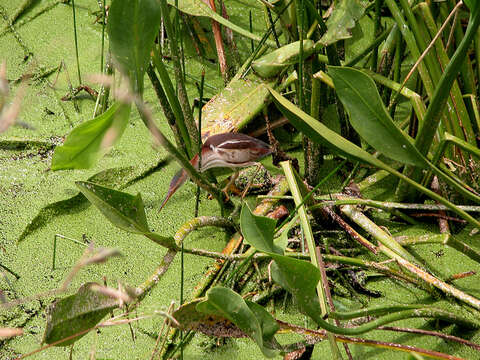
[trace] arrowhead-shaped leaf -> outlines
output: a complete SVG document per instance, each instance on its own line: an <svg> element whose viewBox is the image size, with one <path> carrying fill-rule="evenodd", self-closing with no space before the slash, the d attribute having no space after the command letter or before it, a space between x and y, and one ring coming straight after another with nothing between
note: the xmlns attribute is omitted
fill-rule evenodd
<svg viewBox="0 0 480 360"><path fill-rule="evenodd" d="M240 221L241 230L245 241L259 251L269 253L283 254L283 249L280 248L274 245L273 240L276 222L276 220L266 217L254 215L246 204L242 207Z"/></svg>
<svg viewBox="0 0 480 360"><path fill-rule="evenodd" d="M320 273L318 269L309 262L281 255L284 251L273 244L273 236L275 225L275 221L268 218L253 215L249 208L245 205L242 209L240 220L241 231L244 237L244 241L250 244L258 250L270 255L274 261L273 271L272 273L274 281L281 285L284 289L290 292L296 300L302 312L310 316L316 321L320 315L320 306L316 290L317 283L320 279Z"/></svg>
<svg viewBox="0 0 480 360"><path fill-rule="evenodd" d="M237 327L229 320L222 316L198 311L196 307L199 303L205 300L205 298L200 298L184 304L174 311L172 315L178 323L180 329L201 332L209 336L238 338L247 336L244 332Z"/></svg>
<svg viewBox="0 0 480 360"><path fill-rule="evenodd" d="M425 159L415 147L412 140L395 125L383 103L373 80L366 74L359 70L351 68L330 66L328 71L333 80L337 94L349 113L350 122L353 127L366 142L386 156L403 163L424 167L428 166Z"/></svg>
<svg viewBox="0 0 480 360"><path fill-rule="evenodd" d="M318 269L309 262L283 256L275 256L275 261L271 268L273 280L286 290L291 293L299 307L301 312L311 317L317 324L321 324L321 310L316 289L317 284L320 279L320 273Z"/></svg>

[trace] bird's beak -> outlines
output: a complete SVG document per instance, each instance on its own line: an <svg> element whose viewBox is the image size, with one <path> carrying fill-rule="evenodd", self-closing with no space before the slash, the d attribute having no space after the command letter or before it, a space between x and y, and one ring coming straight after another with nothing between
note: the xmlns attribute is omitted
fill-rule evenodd
<svg viewBox="0 0 480 360"><path fill-rule="evenodd" d="M160 211L165 206L167 202L171 197L178 189L180 187L184 184L188 177L186 172L184 169L180 169L175 175L172 179L170 183L170 185L167 194L160 207Z"/></svg>
<svg viewBox="0 0 480 360"><path fill-rule="evenodd" d="M175 175L171 180L167 194L161 205L159 210L163 210L162 209L177 190L185 183L188 178L188 174L182 167ZM196 155L191 161L192 166L193 166L198 169L198 155Z"/></svg>

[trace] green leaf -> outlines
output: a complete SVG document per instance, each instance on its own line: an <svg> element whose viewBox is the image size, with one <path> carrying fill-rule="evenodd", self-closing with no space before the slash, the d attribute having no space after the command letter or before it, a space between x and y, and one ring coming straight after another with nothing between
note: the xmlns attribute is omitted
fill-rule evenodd
<svg viewBox="0 0 480 360"><path fill-rule="evenodd" d="M127 124L130 112L130 105L119 103L115 103L106 112L91 120L85 122L75 128L67 137L63 145L56 147L52 159L51 170L76 169L91 168L101 156L108 152L111 147L116 143L123 133Z"/></svg>
<svg viewBox="0 0 480 360"><path fill-rule="evenodd" d="M199 303L205 301L205 298L198 298L187 303L182 304L179 308L175 310L172 314L179 324L179 328L183 330L189 330L197 332L201 332L209 336L222 337L232 337L237 338L246 336L246 334L233 324L231 321L220 315L215 315L211 313L199 312L196 307ZM215 311L213 307L211 310Z"/></svg>
<svg viewBox="0 0 480 360"><path fill-rule="evenodd" d="M76 185L89 201L97 207L103 214L108 219L116 226L131 233L143 234L149 231L143 202L140 194L134 196L127 193L115 190L89 182L77 181Z"/></svg>
<svg viewBox="0 0 480 360"><path fill-rule="evenodd" d="M368 163L381 169L385 170L394 175L428 196L446 206L463 218L476 226L480 226L480 222L464 211L459 208L449 201L392 168L362 149L328 128L317 120L313 118L294 105L273 89L269 88L275 103L280 110L289 120L295 127L315 142L326 145L331 148L339 154L354 160ZM448 183L456 187L456 188L466 194L467 190L462 188L459 184L450 179ZM433 166L429 167L445 180L449 179L447 176ZM473 193L470 197L477 198Z"/></svg>
<svg viewBox="0 0 480 360"><path fill-rule="evenodd" d="M174 240L170 237L166 237L150 231L148 225L144 209L144 205L140 193L135 196L90 182L79 181L75 183L84 196L101 211L104 216L115 226L130 233L141 234L160 245L172 249L176 249Z"/></svg>
<svg viewBox="0 0 480 360"><path fill-rule="evenodd" d="M280 247L281 250L282 248L282 254L283 254L288 244L289 234L289 232L293 226L297 224L298 218L298 214L291 219L282 232L280 236L274 239L274 242L275 246Z"/></svg>
<svg viewBox="0 0 480 360"><path fill-rule="evenodd" d="M345 62L347 63L355 58L361 54L364 54L376 39L376 35L374 32L374 20L368 16L364 16L357 22L356 26L352 29L351 33L351 37L345 40L344 44L345 52ZM371 61L371 56L366 56L357 63L358 67L362 67L362 65Z"/></svg>
<svg viewBox="0 0 480 360"><path fill-rule="evenodd" d="M323 325L323 320L321 317L321 309L317 293L316 288L321 276L319 270L309 262L283 256L275 256L275 260L271 268L273 281L292 294L301 312L311 317L318 324Z"/></svg>
<svg viewBox="0 0 480 360"><path fill-rule="evenodd" d="M190 15L197 16L208 17L214 20L230 29L235 32L250 39L260 42L261 41L261 37L246 30L234 24L225 18L214 11L206 4L201 0L178 0L178 8L180 11ZM272 48L276 48L276 43L270 40L266 40L266 44ZM168 4L175 7L175 0L168 0Z"/></svg>
<svg viewBox="0 0 480 360"><path fill-rule="evenodd" d="M253 74L240 79L235 78L218 94L211 99L204 107L202 111L202 135L214 134L234 131L238 131L245 126L264 109L269 97L269 92L267 86L275 84L272 81L268 82Z"/></svg>
<svg viewBox="0 0 480 360"><path fill-rule="evenodd" d="M252 62L252 69L260 76L264 78L270 78L275 76L281 72L287 66L295 64L299 61L299 57L300 41L297 41L279 48L267 54ZM314 42L311 40L303 40L303 57L304 59L310 56L314 51Z"/></svg>
<svg viewBox="0 0 480 360"><path fill-rule="evenodd" d="M245 203L241 210L240 221L241 230L244 237L244 241L251 245L259 251L267 253L272 253L283 254L283 250L279 247L275 246L273 242L273 237L275 229L276 220L266 217L254 215Z"/></svg>
<svg viewBox="0 0 480 360"><path fill-rule="evenodd" d="M302 260L291 258L281 255L284 252L273 244L273 234L276 222L272 219L253 215L247 205L244 205L241 212L240 221L241 231L244 237L244 241L248 243L257 249L271 256L274 261L274 266L271 268L276 270L272 272L274 281L280 285L294 296L302 312L310 316L317 322L320 312L320 306L316 289L317 284L320 279L320 273L318 269L310 263Z"/></svg>
<svg viewBox="0 0 480 360"><path fill-rule="evenodd" d="M479 11L480 7L480 2L477 0L464 0L463 2L467 5L471 12L474 12Z"/></svg>
<svg viewBox="0 0 480 360"><path fill-rule="evenodd" d="M272 316L260 306L255 304L251 305L247 304L243 298L232 290L224 287L214 287L207 292L207 299L196 306L196 309L201 312L224 317L233 323L246 334L256 342L265 357L271 358L279 354L278 350L271 349L268 345L273 341L273 336L279 328Z"/></svg>
<svg viewBox="0 0 480 360"><path fill-rule="evenodd" d="M383 163L362 149L328 128L323 124L310 116L294 105L273 89L269 88L271 94L276 105L283 114L289 119L290 123L307 136L314 141L329 147L339 154L356 161L366 162L378 167L383 168Z"/></svg>
<svg viewBox="0 0 480 360"><path fill-rule="evenodd" d="M350 38L351 36L351 31L355 26L356 22L363 16L365 9L358 0L342 0L340 3L336 2L335 8L326 23L328 30L319 41L325 46L332 44L340 40Z"/></svg>
<svg viewBox="0 0 480 360"><path fill-rule="evenodd" d="M22 241L29 235L40 228L45 226L50 222L56 222L56 217L76 212L83 207L84 207L87 200L81 193L77 192L76 194L68 198L53 202L43 207L31 221L27 225L17 240L17 242ZM87 181L94 182L101 185L107 185L113 187L117 187L127 183L136 177L138 172L132 165L127 167L113 168L103 170L89 177ZM57 191L61 192L59 188L57 186Z"/></svg>
<svg viewBox="0 0 480 360"><path fill-rule="evenodd" d="M111 50L114 58L122 70L128 77L132 88L135 93L143 94L143 81L151 50L160 25L161 17L160 5L157 0L113 0L109 9L108 24L107 30L109 37Z"/></svg>
<svg viewBox="0 0 480 360"><path fill-rule="evenodd" d="M333 80L337 94L345 107L349 113L350 122L353 127L366 142L386 156L403 163L424 167L428 166L425 159L414 146L412 140L395 125L383 103L373 80L366 74L359 70L351 68L330 66L328 71Z"/></svg>
<svg viewBox="0 0 480 360"><path fill-rule="evenodd" d="M67 297L56 301L47 308L47 323L44 335L43 342L50 344L81 332L90 329L99 323L110 311L118 306L118 300L97 291L92 288L100 285L93 283L86 283L80 287L76 294ZM67 346L73 344L87 333L83 333L69 340L60 343L58 346Z"/></svg>
<svg viewBox="0 0 480 360"><path fill-rule="evenodd" d="M183 304L171 314L177 320L180 329L201 332L209 336L237 338L238 337L245 337L247 334L241 330L232 322L225 317L217 313L216 309L207 302L202 305L203 309L209 313L197 311L197 306L200 302L204 302L206 298L202 298ZM256 318L261 328L264 342L267 343L269 348L276 348L280 347L274 338L275 333L279 330L278 324L275 320L262 306L247 300L245 302Z"/></svg>
<svg viewBox="0 0 480 360"><path fill-rule="evenodd" d="M274 340L274 336L279 329L279 326L277 322L269 312L265 310L265 308L258 304L248 300L245 300L245 302L250 309L254 314L260 325L262 332L262 336L264 341L269 343L276 344L276 341Z"/></svg>
<svg viewBox="0 0 480 360"><path fill-rule="evenodd" d="M463 185L453 179L435 166L420 153L410 137L402 132L394 123L383 104L374 82L367 74L355 69L344 67L330 67L329 72L332 76L337 94L350 114L350 122L360 136L376 149L392 159L423 168L429 168L436 175L445 181L460 193L476 202L480 202L480 197L466 189Z"/></svg>

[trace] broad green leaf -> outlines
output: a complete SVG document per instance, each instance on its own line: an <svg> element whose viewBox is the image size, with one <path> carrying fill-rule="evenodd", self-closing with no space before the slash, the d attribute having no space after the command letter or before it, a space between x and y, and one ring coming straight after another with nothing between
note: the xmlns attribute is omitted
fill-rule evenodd
<svg viewBox="0 0 480 360"><path fill-rule="evenodd" d="M461 184L453 179L431 163L418 151L411 138L405 134L395 125L383 104L373 81L368 75L361 71L355 69L343 67L330 67L329 72L332 76L337 93L350 114L350 122L355 129L367 142L386 156L404 163L415 165L421 168L428 168L434 173L462 194L473 201L480 202L480 197L469 191Z"/></svg>
<svg viewBox="0 0 480 360"><path fill-rule="evenodd" d="M264 78L270 78L275 76L281 72L286 67L290 65L296 64L299 60L300 41L297 41L279 48L267 54L252 62L252 69L260 76ZM311 40L303 40L303 57L305 58L311 55L314 51L314 42Z"/></svg>
<svg viewBox="0 0 480 360"><path fill-rule="evenodd" d="M282 232L280 236L274 239L274 245L279 248L282 249L282 254L283 254L288 244L289 236L289 232L293 226L297 224L298 218L298 214L291 219Z"/></svg>
<svg viewBox="0 0 480 360"><path fill-rule="evenodd" d="M230 337L237 338L247 336L244 332L234 325L231 321L220 315L215 315L211 313L199 312L196 307L199 303L205 301L205 298L198 298L182 305L171 314L176 319L179 324L179 328L183 330L189 330L203 333L209 336L222 337Z"/></svg>
<svg viewBox="0 0 480 360"><path fill-rule="evenodd" d="M356 26L352 29L351 33L351 37L345 40L344 44L345 52L345 62L347 63L366 51L376 39L376 35L374 33L374 20L368 16L363 16L358 22ZM371 56L366 56L356 64L360 67L367 62L371 61Z"/></svg>
<svg viewBox="0 0 480 360"><path fill-rule="evenodd" d="M175 249L175 245L174 240L170 237L166 237L149 231L149 229L144 209L144 205L140 193L136 196L123 192L119 191L90 182L79 181L75 183L84 196L101 211L104 216L114 225L125 231L136 234L141 234L160 245L171 249Z"/></svg>
<svg viewBox="0 0 480 360"><path fill-rule="evenodd" d="M351 37L351 29L355 27L356 22L363 16L365 9L358 0L341 0L340 2L336 2L335 7L332 13L326 23L327 31L319 41L325 46L329 45L343 39Z"/></svg>
<svg viewBox="0 0 480 360"><path fill-rule="evenodd" d="M275 261L271 268L273 280L287 291L291 293L301 312L311 317L318 324L322 325L324 321L321 316L321 309L316 290L317 285L321 277L320 272L316 267L309 262L283 256L275 256Z"/></svg>
<svg viewBox="0 0 480 360"><path fill-rule="evenodd" d="M250 39L257 41L261 41L261 37L246 30L237 25L234 24L225 18L214 11L205 3L201 0L178 0L178 8L180 11L190 15L197 16L208 17L214 20L230 29L235 32ZM272 48L276 48L276 43L270 40L266 40L266 44ZM168 4L175 7L175 0L168 0Z"/></svg>
<svg viewBox="0 0 480 360"><path fill-rule="evenodd" d="M298 130L317 143L326 145L331 148L339 154L354 160L368 163L381 169L385 170L399 178L431 198L446 206L464 219L473 224L480 227L480 222L464 211L449 201L392 168L351 142L329 129L324 125L304 112L273 89L269 88L275 103L280 110ZM467 190L451 179L442 172L430 165L431 169L445 180L450 179L450 184L467 195ZM476 199L476 195L470 192L470 198Z"/></svg>
<svg viewBox="0 0 480 360"><path fill-rule="evenodd" d="M95 283L86 283L80 287L76 294L67 297L56 301L47 308L47 323L44 335L43 342L50 344L89 329L98 324L110 311L118 306L118 300L97 291L91 288L99 285ZM87 333L83 333L78 336L61 343L57 346L67 346L73 344Z"/></svg>
<svg viewBox="0 0 480 360"><path fill-rule="evenodd" d="M179 328L183 330L188 330L201 332L209 336L222 337L232 337L234 338L247 336L247 334L238 327L231 321L224 316L220 315L214 306L211 305L206 298L200 298L182 305L171 314L176 319L179 324ZM274 338L275 333L279 330L278 324L275 320L262 306L247 300L245 302L256 318L262 331L264 341L271 344L273 348L278 346ZM197 310L197 305L202 302L205 302L199 307L207 312L201 312Z"/></svg>
<svg viewBox="0 0 480 360"><path fill-rule="evenodd" d="M366 74L361 71L352 68L331 66L328 71L333 80L337 94L349 113L350 122L353 127L366 142L386 156L403 163L414 165L422 167L427 167L426 160L418 151L413 144L413 140L405 134L395 125L383 103L373 80Z"/></svg>
<svg viewBox="0 0 480 360"><path fill-rule="evenodd" d="M244 241L255 247L258 250L270 255L274 261L272 274L274 280L293 295L299 305L302 312L310 316L316 321L320 315L320 306L316 289L317 284L320 279L320 273L318 269L309 262L281 255L282 251L273 244L273 235L275 223L272 219L253 215L248 206L244 205L241 212L240 221L241 230L244 237Z"/></svg>
<svg viewBox="0 0 480 360"><path fill-rule="evenodd" d="M241 210L240 223L242 234L244 237L244 241L251 245L259 251L267 253L272 253L283 254L283 250L280 248L274 245L273 240L274 231L275 231L276 220L266 217L254 215L245 203Z"/></svg>
<svg viewBox="0 0 480 360"><path fill-rule="evenodd" d="M109 37L111 50L114 58L122 70L128 77L133 91L143 94L143 81L151 50L160 25L161 15L160 6L157 0L113 0L109 9L108 24L107 30Z"/></svg>
<svg viewBox="0 0 480 360"><path fill-rule="evenodd" d="M207 299L196 306L197 311L224 317L233 323L246 334L255 341L261 350L265 357L271 358L278 355L278 351L267 347L272 340L275 333L279 328L272 316L262 308L260 311L259 306L252 305L253 311L241 296L230 289L223 287L213 287L207 293Z"/></svg>
<svg viewBox="0 0 480 360"><path fill-rule="evenodd" d="M463 2L466 4L472 13L478 11L480 11L480 2L477 0L464 0Z"/></svg>
<svg viewBox="0 0 480 360"><path fill-rule="evenodd" d="M323 124L310 116L294 105L273 89L269 88L271 94L275 103L281 112L289 119L290 123L307 136L316 142L327 146L334 150L337 154L342 155L350 159L357 161L366 162L378 167L383 168L383 163L362 149L328 128Z"/></svg>
<svg viewBox="0 0 480 360"><path fill-rule="evenodd" d="M275 82L266 82L253 74L239 79L235 78L218 94L211 99L208 103L204 105L202 112L202 134L207 136L213 134L238 131L245 126L256 116L261 112L269 98L269 92L267 86L271 85Z"/></svg>
<svg viewBox="0 0 480 360"><path fill-rule="evenodd" d="M67 137L63 145L56 147L52 159L51 170L75 169L83 169L92 167L97 161L102 156L116 143L123 133L127 124L130 112L130 105L119 103L115 103L107 111L95 118L85 122L76 127Z"/></svg>
<svg viewBox="0 0 480 360"><path fill-rule="evenodd" d="M27 225L17 240L18 243L23 240L29 235L38 229L46 225L50 222L56 221L56 217L67 214L76 212L80 208L84 206L87 200L79 191L75 195L68 198L53 202L40 209L38 213ZM113 168L107 169L93 175L87 181L102 185L107 185L113 187L118 187L132 180L139 175L134 166L127 166L129 167Z"/></svg>
<svg viewBox="0 0 480 360"><path fill-rule="evenodd" d="M274 340L274 336L279 329L279 325L270 313L266 311L264 307L258 304L248 300L245 300L245 302L250 309L254 314L259 323L262 330L262 336L264 341L269 342L276 344L276 341Z"/></svg>
<svg viewBox="0 0 480 360"><path fill-rule="evenodd" d="M143 234L149 231L144 209L144 205L140 193L135 196L127 193L101 186L91 182L77 181L76 185L89 201L93 204L116 226L124 230L132 233Z"/></svg>

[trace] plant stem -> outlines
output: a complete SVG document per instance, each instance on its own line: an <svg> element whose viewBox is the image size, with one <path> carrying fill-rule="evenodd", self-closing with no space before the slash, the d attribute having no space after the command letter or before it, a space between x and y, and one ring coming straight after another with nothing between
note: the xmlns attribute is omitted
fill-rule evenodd
<svg viewBox="0 0 480 360"><path fill-rule="evenodd" d="M161 107L165 116L174 136L175 141L178 149L182 149L183 153L187 156L189 156L189 153L183 140L185 137L185 135L188 135L185 128L183 134L181 133L177 124L176 119L171 106L169 103L166 95L159 80L156 75L152 65L150 63L147 68L146 72L151 82L158 99Z"/></svg>
<svg viewBox="0 0 480 360"><path fill-rule="evenodd" d="M102 9L103 17L102 28L102 32L101 51L101 63L100 67L101 69L100 73L104 74L103 73L105 69L104 68L104 52L105 32L105 25L107 20L106 17L106 10L105 8L106 4L106 0L103 0Z"/></svg>
<svg viewBox="0 0 480 360"><path fill-rule="evenodd" d="M74 39L76 56L77 70L78 75L79 85L82 84L81 74L80 69L79 59L78 42L77 36L76 17L75 4L75 0L72 0L73 23L74 31Z"/></svg>
<svg viewBox="0 0 480 360"><path fill-rule="evenodd" d="M438 127L441 117L443 111L449 95L450 89L458 73L459 68L464 60L471 42L474 38L480 23L480 11L475 11L470 18L465 35L443 73L439 83L437 85L424 119L424 126L420 129L415 141L415 144L420 152L424 155L427 155Z"/></svg>
<svg viewBox="0 0 480 360"><path fill-rule="evenodd" d="M174 29L172 25L167 6L167 0L159 0L162 16L169 40L169 42L171 49L171 55L174 67L174 72L177 85L178 94L178 98L184 117L186 126L191 142L197 147L197 141L198 137L197 132L198 131L194 120L192 111L189 103L188 96L186 91L184 77L180 60L180 52L176 40L176 36L181 34L174 34ZM186 143L188 141L184 139Z"/></svg>
<svg viewBox="0 0 480 360"><path fill-rule="evenodd" d="M311 227L307 217L305 206L301 205L302 201L302 195L298 186L296 178L299 176L292 167L290 162L286 161L280 163L285 174L288 184L296 205L298 207L298 211L303 230L307 243L312 264L318 268L320 268L323 260L320 252L315 251L316 248ZM321 316L323 317L329 313L325 289L329 286L328 282L324 284L323 279L317 284L317 290L321 311ZM331 333L327 335L332 353L335 359L342 359L341 355L334 337ZM325 323L330 324L325 321Z"/></svg>
<svg viewBox="0 0 480 360"><path fill-rule="evenodd" d="M383 4L383 0L375 0L375 4L374 25L374 34L375 38L377 38L379 34L379 32L381 28L381 9ZM378 45L376 45L372 50L372 65L371 67L372 71L377 72L378 54Z"/></svg>
<svg viewBox="0 0 480 360"><path fill-rule="evenodd" d="M202 144L201 132L202 126L202 118L203 98L203 94L205 74L205 69L202 70L201 81L199 91L199 105L198 128L198 155L199 157L198 168L201 169L202 163L202 150L201 152ZM197 186L196 198L195 207L195 217L198 217L199 206L200 196L200 188L201 187Z"/></svg>

